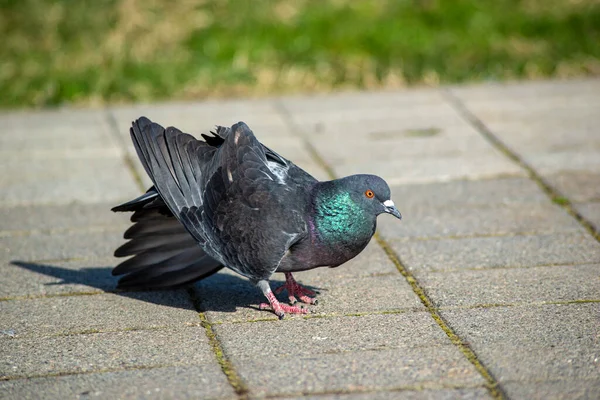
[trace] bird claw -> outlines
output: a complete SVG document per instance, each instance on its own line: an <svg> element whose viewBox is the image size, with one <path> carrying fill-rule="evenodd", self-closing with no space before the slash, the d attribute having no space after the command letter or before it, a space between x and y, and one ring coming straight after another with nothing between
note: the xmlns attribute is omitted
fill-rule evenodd
<svg viewBox="0 0 600 400"><path fill-rule="evenodd" d="M291 295L290 297L289 295L289 304L292 305L296 304L298 301L298 299L303 303L307 304L316 305L318 304L318 300L316 298L312 298L305 295L302 295L297 298L295 296Z"/></svg>
<svg viewBox="0 0 600 400"><path fill-rule="evenodd" d="M274 304L262 303L258 306L260 310L271 309L277 315L280 320L284 318L285 313L296 314L307 314L308 310L302 306L293 306L282 304L275 300L273 303Z"/></svg>
<svg viewBox="0 0 600 400"><path fill-rule="evenodd" d="M285 313L296 314L307 314L308 310L302 305L294 305L300 301L307 304L317 304L317 299L308 296L315 296L315 293L311 290L304 288L295 281L291 273L285 273L286 279L285 284L272 291L269 287L267 281L259 281L258 283L261 287L265 296L268 300L270 304L264 303L259 304L259 310L271 309L280 319L284 319ZM275 295L281 293L285 288L288 293L288 297L290 304L283 304L278 301Z"/></svg>
<svg viewBox="0 0 600 400"><path fill-rule="evenodd" d="M314 305L318 304L318 300L313 297L317 295L315 292L302 286L296 282L291 273L286 273L286 283L279 287L274 291L276 294L280 294L284 289L287 290L288 294L289 304L292 305L296 304L298 300L304 303Z"/></svg>

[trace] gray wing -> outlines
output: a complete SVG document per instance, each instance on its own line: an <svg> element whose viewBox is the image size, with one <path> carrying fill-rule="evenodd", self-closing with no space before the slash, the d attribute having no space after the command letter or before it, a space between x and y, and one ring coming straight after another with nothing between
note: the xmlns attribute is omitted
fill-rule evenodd
<svg viewBox="0 0 600 400"><path fill-rule="evenodd" d="M204 142L196 140L193 136L184 133L173 127L165 128L143 117L133 123L130 133L137 153L146 171L169 209L180 220L191 235L197 240L207 253L217 260L223 262L218 252L208 240L202 224L186 223L181 217L182 213L186 214L191 210L202 209L208 171L207 166L217 150Z"/></svg>
<svg viewBox="0 0 600 400"><path fill-rule="evenodd" d="M309 186L314 184L318 181L312 176L289 160L274 151L263 144L261 145L267 160L267 166L280 182L292 186L296 185ZM202 135L206 142L212 146L218 147L222 145L231 132L231 128L220 126L216 126L216 132L211 132L215 136Z"/></svg>
<svg viewBox="0 0 600 400"><path fill-rule="evenodd" d="M306 225L302 216L303 205L294 206L298 199L299 186L282 184L268 166L269 161L263 147L244 123L234 125L223 140L222 145L216 148L174 128L165 129L144 117L134 123L131 133L137 152L145 168L168 207L210 256L232 269L252 279L265 279L275 271L282 257L291 245L306 235Z"/></svg>

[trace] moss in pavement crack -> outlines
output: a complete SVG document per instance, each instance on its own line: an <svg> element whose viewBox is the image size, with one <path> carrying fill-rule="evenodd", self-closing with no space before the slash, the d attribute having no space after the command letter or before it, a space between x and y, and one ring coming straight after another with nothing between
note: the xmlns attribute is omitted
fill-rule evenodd
<svg viewBox="0 0 600 400"><path fill-rule="evenodd" d="M213 353L223 372L226 376L230 384L238 396L243 399L247 399L248 389L223 351L221 344L216 335L211 324L208 320L205 314L201 309L199 300L193 288L189 288L188 293L191 298L195 308L198 313L201 325L204 329Z"/></svg>
<svg viewBox="0 0 600 400"><path fill-rule="evenodd" d="M381 237L377 232L374 237L378 243L383 249L399 271L406 279L411 286L414 292L419 298L435 321L448 337L453 344L457 346L470 363L474 366L480 375L485 379L487 388L491 396L495 399L502 399L506 398L505 394L501 390L498 383L491 373L482 363L478 358L474 351L457 335L441 316L439 312L418 282L407 269L403 266L394 250Z"/></svg>

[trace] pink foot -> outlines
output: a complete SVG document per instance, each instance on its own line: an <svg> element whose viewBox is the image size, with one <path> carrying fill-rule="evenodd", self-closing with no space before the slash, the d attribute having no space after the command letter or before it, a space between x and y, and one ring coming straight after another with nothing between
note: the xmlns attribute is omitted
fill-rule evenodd
<svg viewBox="0 0 600 400"><path fill-rule="evenodd" d="M284 319L285 313L298 314L307 314L308 310L301 307L282 304L278 301L273 293L269 291L266 296L270 303L271 304L261 303L258 308L262 310L266 309L271 308L275 314L280 318L278 319Z"/></svg>
<svg viewBox="0 0 600 400"><path fill-rule="evenodd" d="M318 300L313 297L317 294L313 291L305 288L296 282L291 273L287 272L285 274L286 279L286 283L275 290L276 295L277 294L281 293L285 288L288 293L288 297L291 305L292 305L298 302L296 295L300 301L307 304L318 304Z"/></svg>

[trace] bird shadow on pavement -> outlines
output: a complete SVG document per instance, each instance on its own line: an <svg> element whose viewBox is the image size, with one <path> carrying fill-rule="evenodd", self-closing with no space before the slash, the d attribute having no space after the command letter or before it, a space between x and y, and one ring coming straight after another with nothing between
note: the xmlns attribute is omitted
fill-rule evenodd
<svg viewBox="0 0 600 400"><path fill-rule="evenodd" d="M258 304L266 302L266 299L259 289L252 284L247 279L237 276L230 272L220 272L200 281L195 284L197 296L200 300L202 311L231 312L235 312L237 308L245 308L258 309ZM284 284L284 279L271 279L270 284L273 290ZM287 302L285 292L277 296L281 302ZM320 288L308 285L303 287L319 292ZM275 277L282 276L282 274L276 274Z"/></svg>
<svg viewBox="0 0 600 400"><path fill-rule="evenodd" d="M194 310L196 309L186 292L186 288L155 291L123 291L116 289L118 278L111 275L112 266L100 267L83 267L79 269L62 267L62 266L16 260L12 260L11 264L25 270L57 279L59 281L43 283L45 286L70 285L70 290L55 290L59 294L80 293L88 291L90 287L106 292L155 304L178 308ZM257 309L259 304L266 301L260 290L243 277L227 273L220 272L187 287L193 289L194 296L197 300L200 311L234 312L239 308L248 308ZM283 284L283 280L276 279L270 281L273 290ZM313 290L320 290L316 287L305 286ZM279 295L280 299L284 300L284 295ZM78 285L84 286L79 291ZM187 301L181 301L183 297Z"/></svg>

